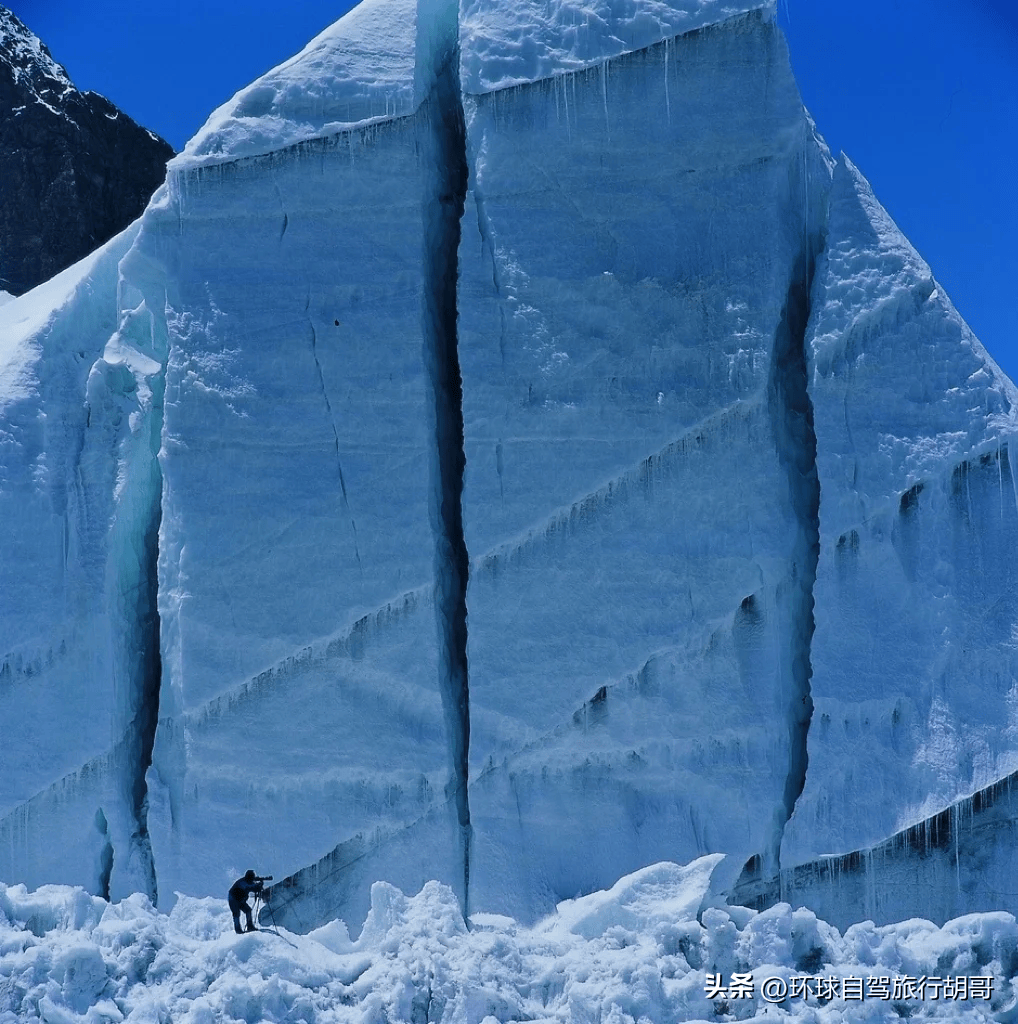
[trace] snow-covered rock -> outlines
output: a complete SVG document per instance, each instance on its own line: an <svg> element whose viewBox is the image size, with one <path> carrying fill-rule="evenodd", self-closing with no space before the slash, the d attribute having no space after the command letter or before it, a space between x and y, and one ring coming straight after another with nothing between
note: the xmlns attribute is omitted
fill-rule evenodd
<svg viewBox="0 0 1018 1024"><path fill-rule="evenodd" d="M142 213L150 197L164 179L166 161L174 154L171 147L96 92L78 90L41 40L7 8L0 6L0 203L0 288L18 296L83 258L100 243L108 241Z"/></svg>

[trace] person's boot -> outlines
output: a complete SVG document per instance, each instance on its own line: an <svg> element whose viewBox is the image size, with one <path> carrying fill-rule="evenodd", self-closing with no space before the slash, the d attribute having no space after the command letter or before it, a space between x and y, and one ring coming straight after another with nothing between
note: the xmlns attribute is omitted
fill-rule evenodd
<svg viewBox="0 0 1018 1024"><path fill-rule="evenodd" d="M253 925L255 924L249 924L247 927L247 932L253 932L259 930Z"/></svg>
<svg viewBox="0 0 1018 1024"><path fill-rule="evenodd" d="M243 930L239 926L235 926L235 932L238 934L244 934Z"/></svg>

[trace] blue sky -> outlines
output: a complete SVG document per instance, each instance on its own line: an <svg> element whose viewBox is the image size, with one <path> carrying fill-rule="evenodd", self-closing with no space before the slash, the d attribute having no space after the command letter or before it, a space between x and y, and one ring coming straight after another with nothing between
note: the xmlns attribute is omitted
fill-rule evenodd
<svg viewBox="0 0 1018 1024"><path fill-rule="evenodd" d="M1018 232L1018 2L1008 0L779 0L780 18L788 36L793 66L805 101L835 153L843 149L870 180L879 198L931 267L959 310L1006 372L1018 379L1018 258L1013 241ZM178 148L200 127L209 112L258 75L288 57L352 5L344 1L291 0L285 5L256 0L240 5L213 0L172 0L156 5L120 0L88 5L61 0L6 0L7 5L45 41L79 87L98 91Z"/></svg>

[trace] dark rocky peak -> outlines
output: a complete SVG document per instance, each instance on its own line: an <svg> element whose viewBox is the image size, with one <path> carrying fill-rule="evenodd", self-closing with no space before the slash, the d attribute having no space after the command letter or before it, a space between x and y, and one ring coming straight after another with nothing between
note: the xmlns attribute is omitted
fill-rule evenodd
<svg viewBox="0 0 1018 1024"><path fill-rule="evenodd" d="M11 78L15 86L34 95L44 102L52 102L75 88L65 69L54 60L48 48L10 11L0 5L0 75Z"/></svg>
<svg viewBox="0 0 1018 1024"><path fill-rule="evenodd" d="M0 5L0 284L0 290L20 295L89 253L136 219L164 179L166 161L174 154L171 145L141 126L99 94L79 91L42 41L10 11Z"/></svg>

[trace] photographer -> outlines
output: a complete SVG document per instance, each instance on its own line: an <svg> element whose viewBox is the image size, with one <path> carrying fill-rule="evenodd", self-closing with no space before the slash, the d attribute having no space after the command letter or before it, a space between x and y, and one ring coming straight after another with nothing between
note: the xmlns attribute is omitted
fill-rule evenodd
<svg viewBox="0 0 1018 1024"><path fill-rule="evenodd" d="M249 895L262 893L265 881L271 880L271 876L262 877L256 876L254 870L248 870L243 877L237 880L231 887L228 894L228 902L234 921L235 931L239 934L244 934L240 924L240 911L244 911L247 921L247 932L257 931L252 919L252 910L247 901Z"/></svg>

